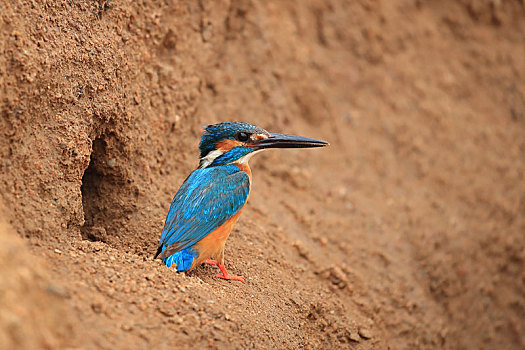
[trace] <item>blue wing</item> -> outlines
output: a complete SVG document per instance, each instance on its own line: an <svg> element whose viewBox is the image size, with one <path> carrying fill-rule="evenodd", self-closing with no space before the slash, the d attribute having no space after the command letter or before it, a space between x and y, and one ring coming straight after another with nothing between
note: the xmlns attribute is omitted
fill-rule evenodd
<svg viewBox="0 0 525 350"><path fill-rule="evenodd" d="M163 259L182 250L192 246L221 225L238 212L244 205L249 194L250 180L249 175L234 165L225 165L216 167L197 169L190 174L176 194L171 204L162 233L157 254Z"/></svg>

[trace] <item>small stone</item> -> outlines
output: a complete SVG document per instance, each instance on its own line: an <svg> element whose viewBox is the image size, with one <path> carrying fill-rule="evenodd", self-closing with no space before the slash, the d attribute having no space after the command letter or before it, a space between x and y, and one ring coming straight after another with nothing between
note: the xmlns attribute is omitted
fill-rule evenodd
<svg viewBox="0 0 525 350"><path fill-rule="evenodd" d="M62 251L58 249L54 249L54 252L57 254L62 254Z"/></svg>
<svg viewBox="0 0 525 350"><path fill-rule="evenodd" d="M68 291L63 288L60 286L52 284L50 284L46 286L46 292L62 298L68 298L69 296Z"/></svg>
<svg viewBox="0 0 525 350"><path fill-rule="evenodd" d="M339 266L330 266L332 267L322 270L315 272L331 282L334 290L337 288L344 289L349 283L347 276Z"/></svg>
<svg viewBox="0 0 525 350"><path fill-rule="evenodd" d="M98 314L102 312L102 302L98 301L99 302L93 302L91 305L92 310L96 313Z"/></svg>
<svg viewBox="0 0 525 350"><path fill-rule="evenodd" d="M224 337L218 332L212 331L211 333L213 337L214 340L220 342L224 340Z"/></svg>
<svg viewBox="0 0 525 350"><path fill-rule="evenodd" d="M183 322L183 318L180 316L176 315L171 318L170 318L169 322L174 323L178 325L182 324Z"/></svg>
<svg viewBox="0 0 525 350"><path fill-rule="evenodd" d="M134 328L131 325L127 324L123 324L122 323L121 328L123 331L127 331L127 332L132 330Z"/></svg>
<svg viewBox="0 0 525 350"><path fill-rule="evenodd" d="M341 289L345 288L348 284L348 280L345 274L341 269L340 267L336 266L334 266L331 271L331 280L333 284L338 286Z"/></svg>
<svg viewBox="0 0 525 350"><path fill-rule="evenodd" d="M157 310L159 310L159 312L165 316L171 317L175 315L175 310L173 308L165 307L161 307Z"/></svg>
<svg viewBox="0 0 525 350"><path fill-rule="evenodd" d="M94 226L86 229L87 238L93 241L105 241L107 237L107 233L104 227ZM94 246L93 249L94 252L97 252L101 250L101 248L97 246Z"/></svg>
<svg viewBox="0 0 525 350"><path fill-rule="evenodd" d="M207 27L202 30L202 37L203 41L207 42L208 41L212 38L213 33L211 28Z"/></svg>
<svg viewBox="0 0 525 350"><path fill-rule="evenodd" d="M200 323L200 322L199 318L195 315L191 314L187 314L184 319L184 323L189 326L195 328L199 327Z"/></svg>
<svg viewBox="0 0 525 350"><path fill-rule="evenodd" d="M372 338L372 335L369 329L365 328L360 328L358 332L362 339L368 339Z"/></svg>
<svg viewBox="0 0 525 350"><path fill-rule="evenodd" d="M298 240L293 243L293 245L297 250L299 255L304 258L304 259L309 260L310 258L309 252L307 248L304 244L303 242Z"/></svg>
<svg viewBox="0 0 525 350"><path fill-rule="evenodd" d="M358 333L356 332L351 332L349 336L348 337L351 341L358 342L360 341L360 338Z"/></svg>

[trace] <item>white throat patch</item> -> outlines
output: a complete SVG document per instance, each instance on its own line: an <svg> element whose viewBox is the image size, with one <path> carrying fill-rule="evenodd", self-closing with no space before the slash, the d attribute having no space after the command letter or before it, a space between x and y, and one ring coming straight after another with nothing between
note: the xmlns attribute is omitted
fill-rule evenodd
<svg viewBox="0 0 525 350"><path fill-rule="evenodd" d="M223 152L219 150L216 150L209 152L205 157L201 158L199 166L199 168L205 168L211 164L217 158L223 154Z"/></svg>
<svg viewBox="0 0 525 350"><path fill-rule="evenodd" d="M253 151L241 157L233 163L246 164L250 160L253 155L263 150L261 149L259 150Z"/></svg>

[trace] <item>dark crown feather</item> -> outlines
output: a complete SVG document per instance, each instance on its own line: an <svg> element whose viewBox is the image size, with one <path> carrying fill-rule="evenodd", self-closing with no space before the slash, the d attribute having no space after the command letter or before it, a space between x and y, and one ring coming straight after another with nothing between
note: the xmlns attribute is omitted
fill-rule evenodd
<svg viewBox="0 0 525 350"><path fill-rule="evenodd" d="M243 122L225 122L221 123L206 126L199 145L201 159L204 157L211 151L215 150L215 144L221 140L230 139L234 139L239 132L254 133L267 133L263 129L251 124Z"/></svg>

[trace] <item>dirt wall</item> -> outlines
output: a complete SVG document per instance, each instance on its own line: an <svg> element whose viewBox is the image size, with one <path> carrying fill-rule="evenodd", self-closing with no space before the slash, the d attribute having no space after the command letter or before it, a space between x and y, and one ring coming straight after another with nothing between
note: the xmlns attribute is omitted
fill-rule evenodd
<svg viewBox="0 0 525 350"><path fill-rule="evenodd" d="M36 268L24 258L9 263L24 269L46 271L64 294L40 312L53 336L52 343L36 339L26 347L66 344L88 348L172 347L263 348L522 348L525 344L525 234L525 186L523 180L525 148L525 96L524 5L522 1L267 1L150 1L130 2L116 1L10 1L0 4L0 197L5 209L4 218L25 241L27 256L38 256L45 266ZM197 141L204 125L227 120L248 121L273 131L299 134L329 140L331 147L320 150L281 150L257 155L251 162L254 179L250 201L227 244L227 266L248 279L245 285L214 280L215 270L204 267L189 275L176 274L152 259L170 201L183 180L198 163ZM72 318L71 337L61 335L68 322L45 316L62 308ZM19 291L22 307L35 310L30 287Z"/></svg>

